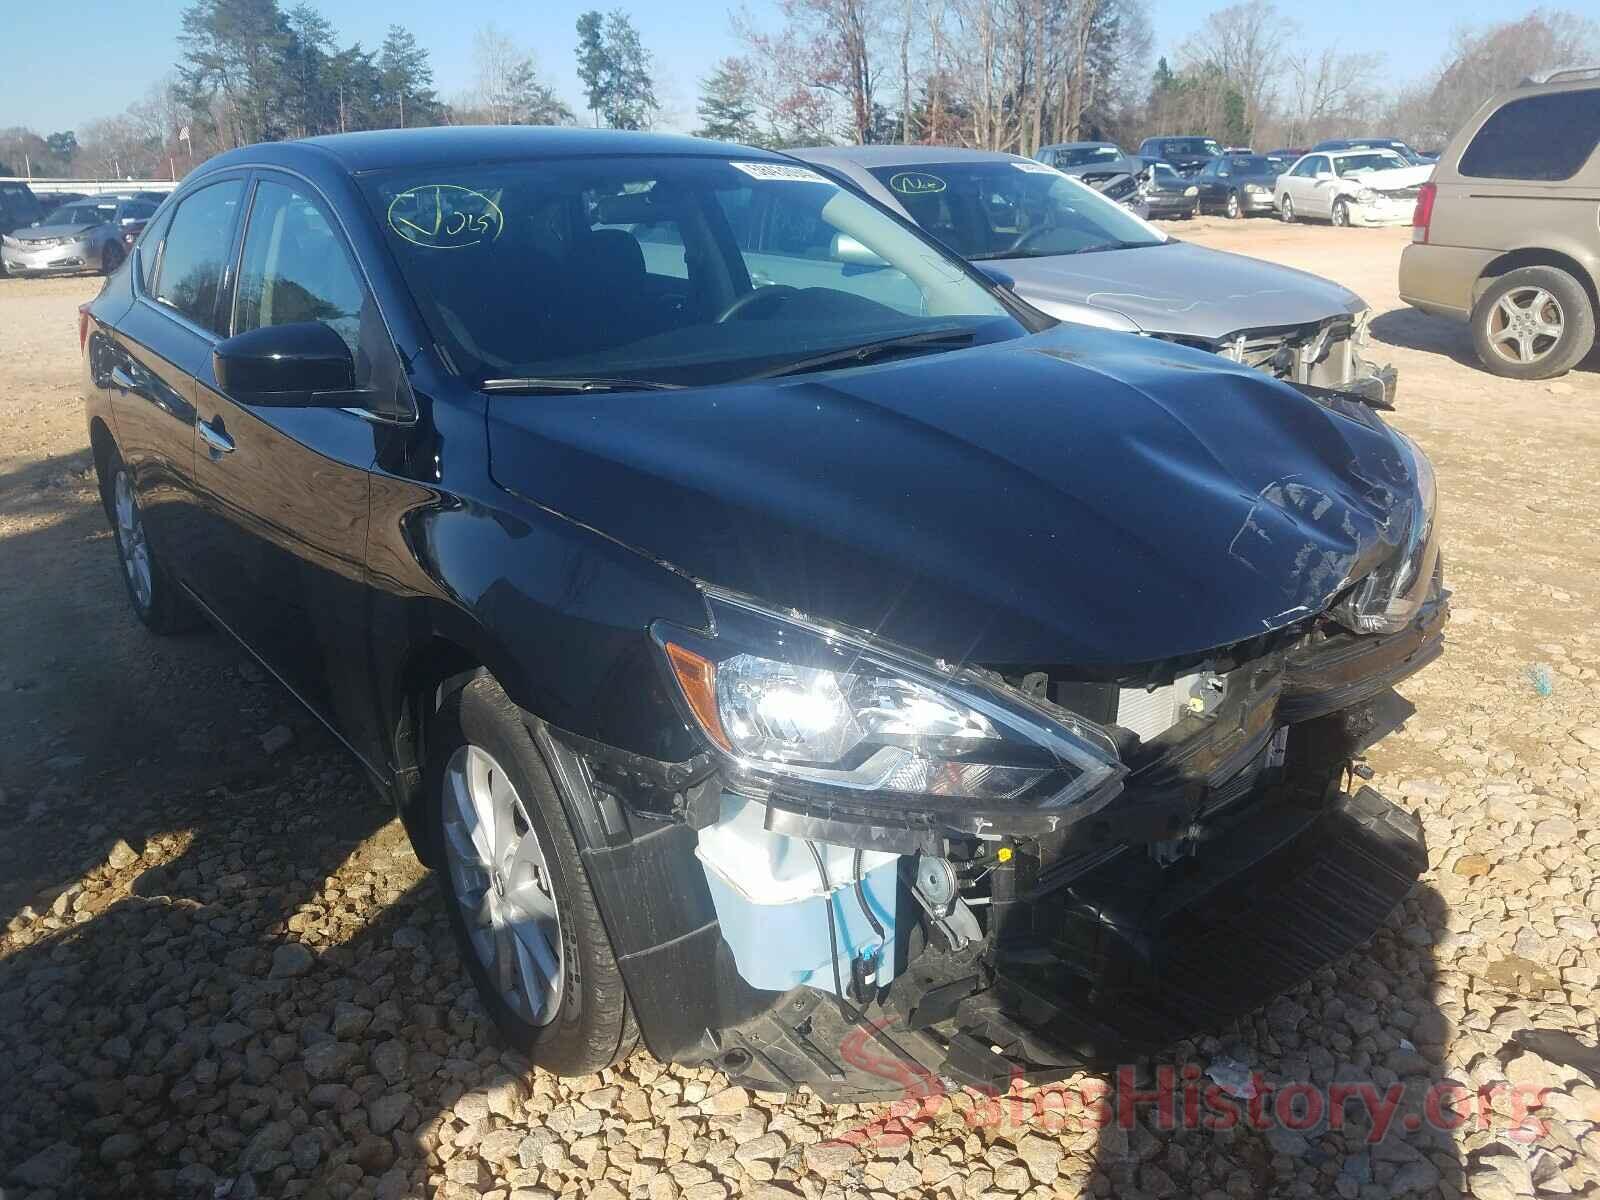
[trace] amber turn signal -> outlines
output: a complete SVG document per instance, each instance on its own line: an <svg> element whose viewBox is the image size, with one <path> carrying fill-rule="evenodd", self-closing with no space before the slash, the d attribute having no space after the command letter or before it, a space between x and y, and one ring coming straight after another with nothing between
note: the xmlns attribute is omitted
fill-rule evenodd
<svg viewBox="0 0 1600 1200"><path fill-rule="evenodd" d="M732 751L721 724L716 699L715 679L716 669L712 661L688 649L667 641L664 648L680 687L691 710L708 736L725 751Z"/></svg>

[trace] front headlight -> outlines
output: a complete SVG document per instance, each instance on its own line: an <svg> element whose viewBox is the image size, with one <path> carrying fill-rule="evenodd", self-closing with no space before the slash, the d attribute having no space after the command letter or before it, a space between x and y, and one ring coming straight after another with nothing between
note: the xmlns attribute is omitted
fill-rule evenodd
<svg viewBox="0 0 1600 1200"><path fill-rule="evenodd" d="M19 244L17 240L5 234L0 234L0 244L11 247L17 247Z"/></svg>
<svg viewBox="0 0 1600 1200"><path fill-rule="evenodd" d="M1257 184L1246 184L1244 190L1247 194L1256 195L1262 195L1269 194L1269 189L1264 186Z"/></svg>
<svg viewBox="0 0 1600 1200"><path fill-rule="evenodd" d="M975 670L953 668L877 642L866 634L829 627L794 613L780 616L738 596L707 591L713 625L710 633L659 622L651 628L686 714L724 760L734 789L763 798L776 794L807 799L911 803L922 809L950 808L971 813L1029 807L1086 815L1112 796L1125 770L1106 731Z"/></svg>
<svg viewBox="0 0 1600 1200"><path fill-rule="evenodd" d="M1381 198L1377 192L1369 188L1362 187L1358 189L1352 194L1352 198L1358 203L1363 204L1370 204L1378 202Z"/></svg>
<svg viewBox="0 0 1600 1200"><path fill-rule="evenodd" d="M1198 195L1199 190L1197 186L1190 186L1186 187L1183 194L1187 197L1193 197Z"/></svg>
<svg viewBox="0 0 1600 1200"><path fill-rule="evenodd" d="M1420 500L1402 540L1392 556L1360 581L1329 611L1332 618L1357 633L1393 633L1405 628L1417 615L1431 591L1439 557L1436 516L1437 499L1434 471L1428 458L1410 438L1396 434L1411 458Z"/></svg>

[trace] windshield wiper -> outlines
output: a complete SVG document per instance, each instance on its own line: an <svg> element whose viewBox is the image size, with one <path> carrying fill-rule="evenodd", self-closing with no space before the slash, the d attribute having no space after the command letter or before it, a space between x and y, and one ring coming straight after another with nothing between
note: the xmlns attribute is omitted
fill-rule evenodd
<svg viewBox="0 0 1600 1200"><path fill-rule="evenodd" d="M743 382L815 371L843 365L859 365L896 352L926 349L955 348L971 344L975 334L965 328L947 328L891 337L834 350L744 377L738 382Z"/></svg>
<svg viewBox="0 0 1600 1200"><path fill-rule="evenodd" d="M1069 252L1073 254L1079 254L1121 250L1163 245L1164 241L1146 241L1118 240L1110 242L1089 245Z"/></svg>
<svg viewBox="0 0 1600 1200"><path fill-rule="evenodd" d="M651 381L611 378L522 377L485 380L481 385L482 391L517 394L552 394L571 393L679 390L683 385Z"/></svg>

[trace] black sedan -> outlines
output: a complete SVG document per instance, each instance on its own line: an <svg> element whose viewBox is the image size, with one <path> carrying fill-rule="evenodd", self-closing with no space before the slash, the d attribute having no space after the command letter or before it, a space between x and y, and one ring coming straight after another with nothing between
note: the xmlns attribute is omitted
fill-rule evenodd
<svg viewBox="0 0 1600 1200"><path fill-rule="evenodd" d="M1423 453L1350 396L1288 385L1201 351L1045 319L888 210L779 155L683 138L561 129L454 128L357 134L246 148L207 161L164 207L82 318L90 443L133 611L158 633L208 618L234 635L341 738L392 800L440 885L466 968L506 1036L550 1070L590 1074L644 1043L659 1057L714 1066L752 1085L842 1098L899 1093L911 1073L1000 1086L1222 1026L1367 939L1426 864L1418 822L1368 788L1345 789L1352 761L1407 711L1390 687L1439 653L1444 618L1431 470Z"/></svg>
<svg viewBox="0 0 1600 1200"><path fill-rule="evenodd" d="M1290 167L1290 162L1268 155L1225 155L1212 160L1192 180L1198 190L1196 213L1220 211L1232 219L1274 211L1274 194L1277 177Z"/></svg>

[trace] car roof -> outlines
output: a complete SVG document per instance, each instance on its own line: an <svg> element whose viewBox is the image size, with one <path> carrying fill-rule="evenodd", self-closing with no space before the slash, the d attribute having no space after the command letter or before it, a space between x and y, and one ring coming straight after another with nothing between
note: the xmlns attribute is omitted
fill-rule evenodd
<svg viewBox="0 0 1600 1200"><path fill-rule="evenodd" d="M1105 141L1077 141L1073 142L1057 143L1041 147L1040 152L1047 150L1078 149L1107 148L1120 149L1116 143Z"/></svg>
<svg viewBox="0 0 1600 1200"><path fill-rule="evenodd" d="M779 161L784 157L765 150L679 135L542 126L451 126L395 130L367 131L248 146L214 158L206 164L208 170L254 164L294 166L315 158L322 165L331 160L350 174L423 164L450 166L482 162L582 156L698 155Z"/></svg>
<svg viewBox="0 0 1600 1200"><path fill-rule="evenodd" d="M797 157L822 164L852 165L861 167L894 166L963 161L982 162L1030 161L1006 152L937 146L913 145L869 145L863 146L802 148L790 152Z"/></svg>

